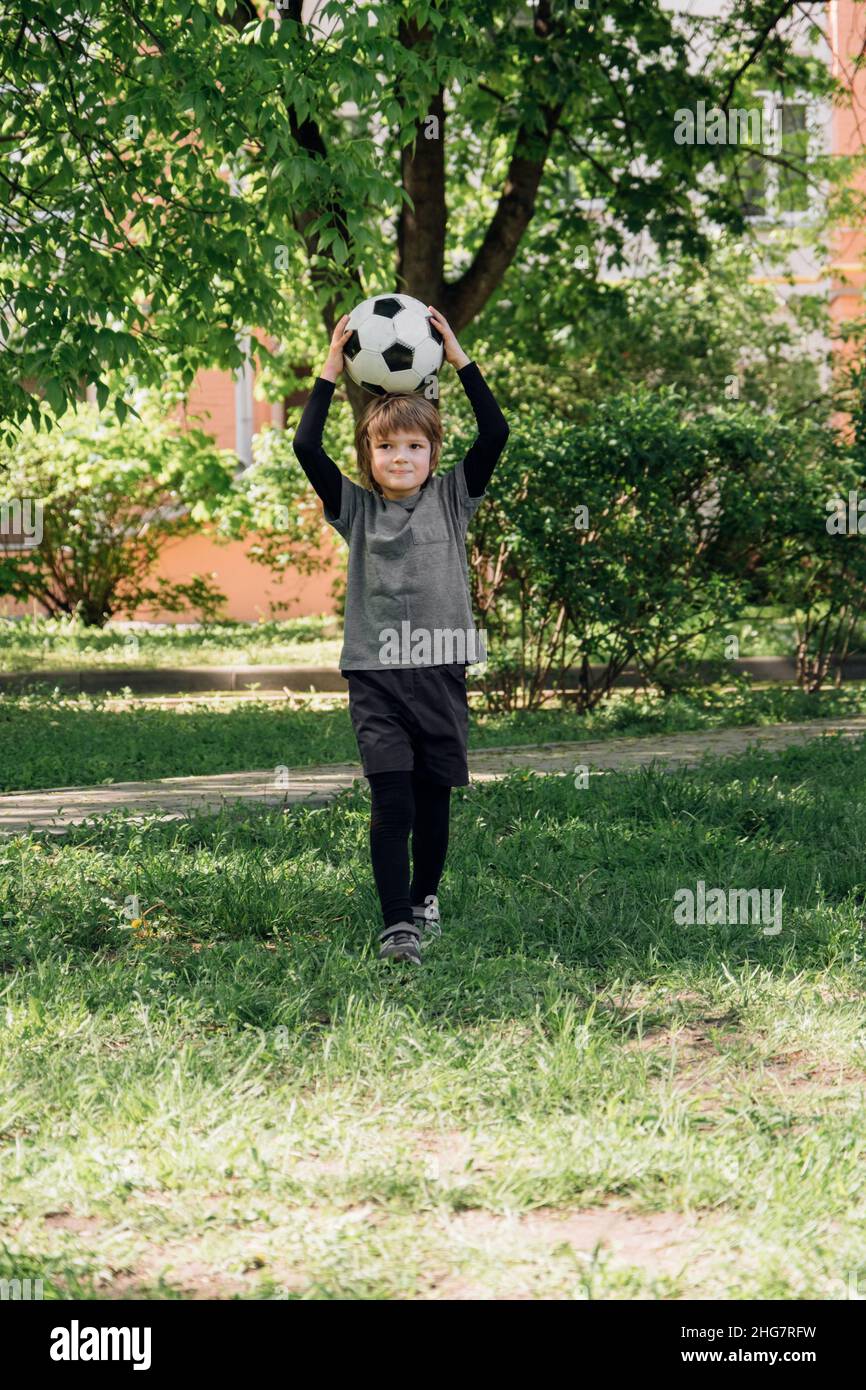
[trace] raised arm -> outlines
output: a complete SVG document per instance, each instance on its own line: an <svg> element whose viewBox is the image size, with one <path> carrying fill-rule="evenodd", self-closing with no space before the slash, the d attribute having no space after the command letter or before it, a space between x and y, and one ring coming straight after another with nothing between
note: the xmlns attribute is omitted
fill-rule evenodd
<svg viewBox="0 0 866 1390"><path fill-rule="evenodd" d="M314 385L293 438L293 449L308 479L328 510L334 515L340 515L343 474L324 450L322 442L325 423L333 396L337 377L343 366L343 347L351 334L345 327L348 317L344 315L335 328L326 362Z"/></svg>
<svg viewBox="0 0 866 1390"><path fill-rule="evenodd" d="M457 372L474 412L479 433L464 459L464 469L468 492L471 497L478 497L483 494L509 436L509 427L491 391L483 377L477 363L470 361Z"/></svg>
<svg viewBox="0 0 866 1390"><path fill-rule="evenodd" d="M446 359L453 364L475 415L478 433L463 462L464 471L469 495L474 498L480 497L484 492L509 435L509 427L477 364L463 351L448 323L433 306L428 306L431 312L431 320L442 334Z"/></svg>

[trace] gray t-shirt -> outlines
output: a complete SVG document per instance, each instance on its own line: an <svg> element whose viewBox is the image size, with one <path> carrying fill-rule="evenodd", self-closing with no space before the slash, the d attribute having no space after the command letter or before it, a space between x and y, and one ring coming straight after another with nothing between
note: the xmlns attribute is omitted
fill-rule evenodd
<svg viewBox="0 0 866 1390"><path fill-rule="evenodd" d="M467 525L485 496L469 497L462 460L451 472L431 475L416 493L400 501L390 500L343 477L339 517L325 507L324 517L349 544L344 640L340 661L341 670L389 669L394 665L419 666L485 660L483 641L474 627L469 589L466 543Z"/></svg>

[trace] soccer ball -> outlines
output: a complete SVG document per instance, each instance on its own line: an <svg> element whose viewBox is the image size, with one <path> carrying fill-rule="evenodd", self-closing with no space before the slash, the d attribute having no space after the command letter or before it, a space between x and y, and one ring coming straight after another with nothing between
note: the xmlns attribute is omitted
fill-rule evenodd
<svg viewBox="0 0 866 1390"><path fill-rule="evenodd" d="M353 310L346 326L352 333L343 351L346 370L354 382L376 395L419 392L439 371L443 360L442 334L432 325L426 305L406 294L377 295L364 301Z"/></svg>

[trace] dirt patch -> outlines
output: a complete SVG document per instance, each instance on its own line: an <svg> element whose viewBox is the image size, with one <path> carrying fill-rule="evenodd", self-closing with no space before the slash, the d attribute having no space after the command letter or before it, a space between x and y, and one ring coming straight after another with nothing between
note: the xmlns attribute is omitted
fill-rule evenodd
<svg viewBox="0 0 866 1390"><path fill-rule="evenodd" d="M313 1181L321 1177L329 1177L344 1178L354 1172L359 1164L363 1166L364 1162L371 1163L375 1160L371 1157L365 1160L356 1155L352 1158L328 1157L319 1155L315 1150L306 1155L296 1157L286 1169L286 1176L299 1181Z"/></svg>
<svg viewBox="0 0 866 1390"><path fill-rule="evenodd" d="M774 1081L781 1082L787 1088L796 1089L807 1088L811 1089L818 1088L834 1089L843 1086L866 1086L866 1072L861 1068L852 1067L840 1062L832 1062L812 1058L806 1051L794 1051L765 1059L761 1065Z"/></svg>
<svg viewBox="0 0 866 1390"><path fill-rule="evenodd" d="M539 1210L509 1217L475 1209L438 1218L436 1225L454 1252L454 1262L440 1250L424 1280L424 1291L415 1297L463 1301L503 1297L514 1299L533 1299L531 1266L548 1259L558 1247L567 1246L587 1259L603 1257L615 1266L637 1267L650 1276L680 1276L687 1268L691 1278L712 1253L703 1249L712 1230L712 1218L691 1218L672 1212L641 1214L609 1207L573 1211ZM134 1270L117 1272L104 1294L111 1297L144 1297L168 1290L190 1300L254 1297L266 1277L284 1296L309 1289L309 1281L302 1271L282 1266L280 1231L245 1232L242 1269L238 1248L229 1258L223 1253L222 1268L203 1259L190 1240L148 1250ZM459 1271L454 1265L476 1249L508 1271L508 1293L496 1293L477 1276ZM387 1216L380 1209L366 1203L335 1216L310 1207L308 1214L327 1217L329 1224L349 1225Z"/></svg>
<svg viewBox="0 0 866 1390"><path fill-rule="evenodd" d="M297 1156L286 1171L288 1176L297 1180L315 1180L321 1177L349 1178L358 1176L364 1169L399 1167L398 1153L408 1152L413 1171L421 1178L435 1179L442 1176L495 1171L495 1161L478 1158L484 1141L476 1135L459 1130L438 1131L422 1130L402 1136L384 1151L355 1151L343 1158L321 1155L314 1150Z"/></svg>
<svg viewBox="0 0 866 1390"><path fill-rule="evenodd" d="M545 1246L568 1244L576 1251L590 1255L597 1250L606 1248L628 1262L659 1268L663 1263L668 1270L678 1268L685 1256L684 1249L694 1244L698 1233L698 1223L675 1212L638 1214L611 1208L592 1208L572 1212L544 1209L511 1217L475 1210L455 1214L448 1222L462 1237L512 1239L524 1243L539 1243Z"/></svg>
<svg viewBox="0 0 866 1390"><path fill-rule="evenodd" d="M716 1052L717 1048L712 1039L700 1028L689 1024L674 1028L667 1027L655 1028L645 1031L639 1036L628 1041L625 1045L626 1052L652 1053L657 1052L661 1054L674 1049L683 1056L706 1051Z"/></svg>
<svg viewBox="0 0 866 1390"><path fill-rule="evenodd" d="M420 1170L426 1177L431 1178L470 1172L479 1173L494 1171L497 1165L493 1162L479 1158L479 1151L483 1146L483 1141L476 1135L457 1130L443 1132L433 1131L421 1131L412 1136L413 1154L420 1163Z"/></svg>
<svg viewBox="0 0 866 1390"><path fill-rule="evenodd" d="M681 1277L687 1270L691 1279L711 1255L715 1216L688 1217L675 1212L639 1213L611 1206L572 1210L543 1209L506 1216L477 1209L434 1216L437 1249L415 1298L465 1301L495 1298L532 1299L539 1273L570 1251L589 1262L600 1259L612 1269L636 1267L650 1277ZM371 1201L338 1211L311 1206L296 1214L287 1228L272 1227L266 1222L247 1223L233 1235L224 1231L145 1245L125 1264L107 1262L94 1294L99 1299L147 1299L173 1296L192 1301L288 1297L309 1292L311 1286L301 1239L294 1257L290 1253L301 1231L320 1228L324 1231L391 1223L394 1215ZM451 1132L425 1136L429 1152L450 1169L460 1169L474 1140ZM51 1225L87 1234L96 1219L52 1212ZM494 1280L471 1270L475 1251L497 1272ZM160 1206L163 1194L151 1193Z"/></svg>
<svg viewBox="0 0 866 1390"><path fill-rule="evenodd" d="M149 1248L132 1269L113 1269L101 1292L108 1297L147 1297L170 1291L188 1300L212 1300L254 1295L268 1274L273 1283L285 1288L287 1280L273 1278L267 1251L268 1231L246 1228L243 1252L238 1249L216 1261L209 1262L199 1253L200 1243L192 1238Z"/></svg>
<svg viewBox="0 0 866 1390"><path fill-rule="evenodd" d="M737 1013L730 1011L722 1014L700 1016L678 1022L669 1022L644 1028L639 1036L630 1039L624 1044L627 1051L644 1051L662 1043L682 1049L712 1048L716 1051L742 1040L740 1034L731 1031L739 1022Z"/></svg>
<svg viewBox="0 0 866 1390"><path fill-rule="evenodd" d="M102 1229L104 1223L94 1216L77 1215L66 1210L45 1213L43 1217L44 1226L53 1230L63 1230L79 1234L93 1234Z"/></svg>
<svg viewBox="0 0 866 1390"><path fill-rule="evenodd" d="M625 1046L626 1051L669 1062L672 1058L676 1059L677 1071L675 1079L681 1079L694 1072L696 1067L705 1068L718 1061L725 1062L725 1049L738 1041L737 1035L709 1031L703 1021L678 1027L654 1030L629 1041Z"/></svg>
<svg viewBox="0 0 866 1390"><path fill-rule="evenodd" d="M714 1020L700 1020L701 1026L690 1024L678 1029L647 1034L626 1044L626 1050L642 1055L661 1070L651 1081L667 1080L673 1091L692 1101L698 1114L711 1117L730 1104L732 1096L744 1087L754 1099L767 1099L770 1094L797 1096L832 1099L844 1091L866 1087L866 1070L841 1063L818 1059L802 1049L768 1058L755 1057L746 1061L735 1059L729 1052L733 1045L743 1041L737 1034L714 1032L714 1026L729 1027L732 1019L725 1017ZM669 1077L664 1074L674 1062L674 1071Z"/></svg>
<svg viewBox="0 0 866 1390"><path fill-rule="evenodd" d="M308 1290L310 1283L309 1275L297 1267L285 1267L285 1230L244 1222L241 1233L210 1262L203 1257L201 1242L190 1238L147 1248L133 1269L116 1269L103 1287L102 1296L113 1298L147 1298L170 1292L189 1300L226 1300L238 1297L277 1296L285 1297ZM373 1204L365 1203L337 1213L311 1206L303 1209L304 1220L320 1220L332 1228L360 1224L371 1225L388 1218Z"/></svg>
<svg viewBox="0 0 866 1390"><path fill-rule="evenodd" d="M597 997L620 1015L631 1015L644 1010L657 1011L678 1004L695 1006L706 1002L706 996L690 990L678 991L666 994L660 994L656 992L648 992L636 986L626 993L618 1000L605 1000L608 985L600 985L597 989Z"/></svg>
<svg viewBox="0 0 866 1390"><path fill-rule="evenodd" d="M520 1261L549 1256L556 1247L566 1246L588 1260L604 1256L613 1266L635 1266L651 1277L677 1277L687 1268L692 1279L697 1268L711 1259L711 1251L703 1249L714 1224L709 1218L691 1218L671 1212L641 1214L610 1207L603 1207L570 1211L547 1209L511 1216L503 1216L476 1210L456 1214L445 1221L445 1232L467 1247L481 1248L487 1257L515 1264L515 1287L526 1281L519 1268ZM475 1284L453 1275L434 1285L436 1298L464 1299L491 1297ZM502 1296L532 1298L530 1290Z"/></svg>
<svg viewBox="0 0 866 1390"><path fill-rule="evenodd" d="M247 1277L229 1275L202 1262L186 1258L169 1267L163 1273L148 1259L148 1269L129 1274L116 1275L104 1292L104 1296L112 1299L153 1297L161 1292L171 1291L190 1301L225 1300L251 1291L250 1281Z"/></svg>
<svg viewBox="0 0 866 1390"><path fill-rule="evenodd" d="M657 1071L650 1079L651 1084L667 1081L673 1091L693 1100L697 1113L711 1117L730 1102L731 1093L735 1086L756 1080L757 1070L735 1063L728 1054L730 1048L743 1040L738 1034L724 1031L730 1027L733 1020L729 1014L715 1018L700 1019L680 1027L653 1030L627 1042L624 1050L643 1056Z"/></svg>

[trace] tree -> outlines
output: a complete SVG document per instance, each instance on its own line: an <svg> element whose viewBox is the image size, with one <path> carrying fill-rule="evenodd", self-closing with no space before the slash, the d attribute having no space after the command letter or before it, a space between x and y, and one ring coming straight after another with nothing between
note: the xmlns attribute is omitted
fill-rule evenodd
<svg viewBox="0 0 866 1390"><path fill-rule="evenodd" d="M830 418L835 402L832 375L826 370L833 357L829 303L824 295L795 294L786 303L777 287L754 282L758 260L749 247L716 249L705 261L684 258L664 265L643 266L640 273L587 286L569 323L545 290L544 278L536 271L509 272L504 287L474 335L474 351L489 370L498 393L512 402L528 396L554 416L577 418L588 401L601 401L629 386L678 387L691 413L738 402L773 411L782 418ZM518 337L508 327L517 307L517 279L536 313Z"/></svg>
<svg viewBox="0 0 866 1390"><path fill-rule="evenodd" d="M459 332L475 323L519 261L536 261L561 283L592 281L601 253L622 261L629 238L646 231L662 253L705 254L714 229L742 235L755 161L774 161L800 178L823 179L825 164L807 168L801 153L740 144L676 143L676 112L703 102L733 111L760 83L827 96L836 86L814 43L822 5L794 0L738 0L727 17L690 19L652 0L590 0L585 8L556 0L438 0L325 4L312 24L297 0L273 12L264 4L168 0L143 10L131 0L21 0L0 14L0 52L6 77L0 132L0 181L5 187L0 275L6 341L0 369L0 406L5 421L40 420L40 392L55 416L89 383L125 413L118 377L156 385L172 369L188 384L200 366L239 367L244 333L255 327L278 341L309 342L313 310L329 332L340 312L364 293L397 286L441 307ZM526 301L515 316L515 332L533 309Z"/></svg>

